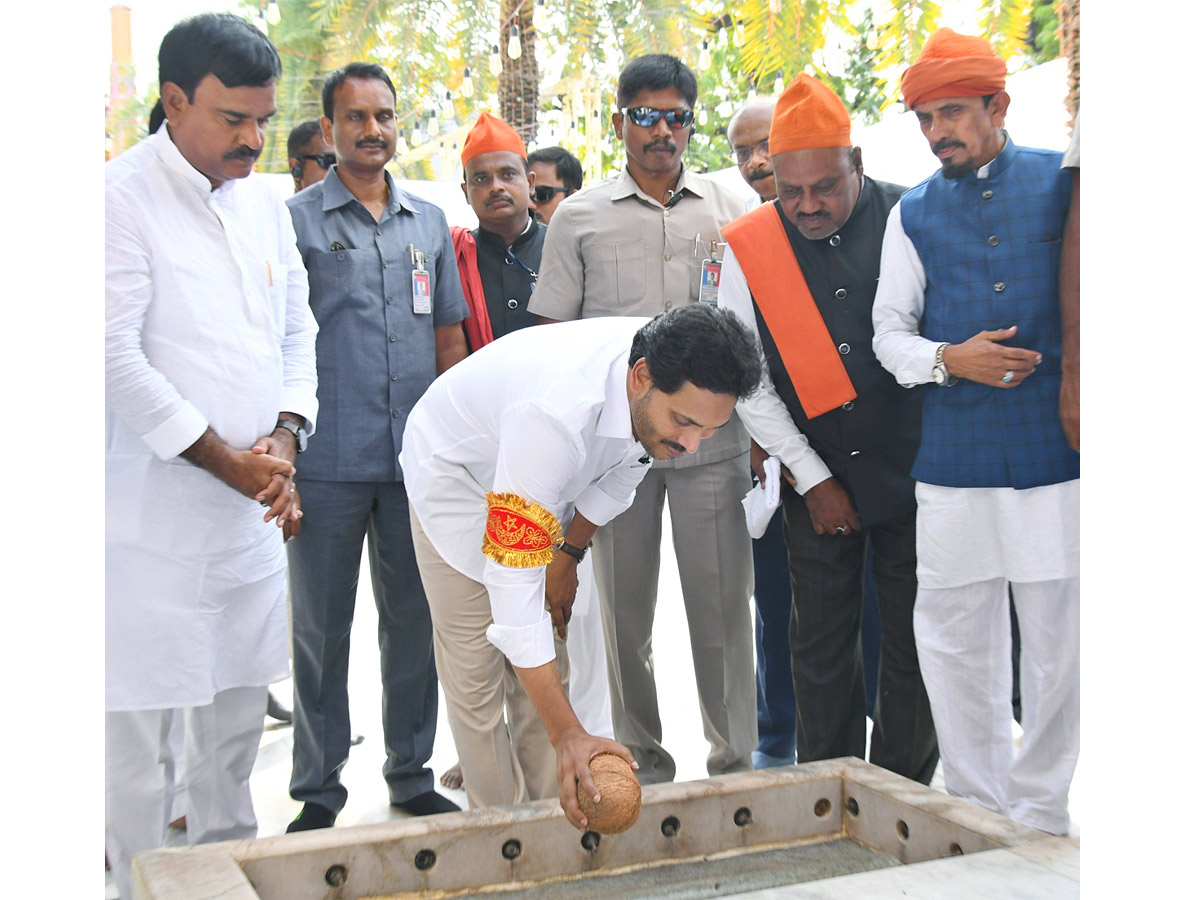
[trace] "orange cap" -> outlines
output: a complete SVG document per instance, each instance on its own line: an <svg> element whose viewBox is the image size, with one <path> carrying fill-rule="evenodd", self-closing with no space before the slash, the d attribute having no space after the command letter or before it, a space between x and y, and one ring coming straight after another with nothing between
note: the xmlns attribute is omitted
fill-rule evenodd
<svg viewBox="0 0 1200 900"><path fill-rule="evenodd" d="M922 102L953 97L973 97L993 94L1005 88L1006 63L984 38L961 35L948 28L940 28L930 38L921 51L916 62L902 74L901 89L906 105L910 108Z"/></svg>
<svg viewBox="0 0 1200 900"><path fill-rule="evenodd" d="M463 165L471 159L483 153L495 151L512 151L525 160L527 156L525 144L515 129L502 119L484 111L469 132L464 142L461 158Z"/></svg>
<svg viewBox="0 0 1200 900"><path fill-rule="evenodd" d="M816 78L802 73L793 80L779 97L773 116L769 136L770 153L775 154L798 150L819 148L850 147L851 121L844 104L829 88Z"/></svg>

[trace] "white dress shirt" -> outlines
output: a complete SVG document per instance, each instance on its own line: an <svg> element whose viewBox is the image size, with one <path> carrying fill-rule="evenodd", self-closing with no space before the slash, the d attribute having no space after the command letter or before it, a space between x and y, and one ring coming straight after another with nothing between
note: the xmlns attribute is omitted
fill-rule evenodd
<svg viewBox="0 0 1200 900"><path fill-rule="evenodd" d="M650 466L640 461L647 453L633 435L626 385L630 349L634 333L648 320L612 316L518 330L486 346L439 377L410 413L403 440L401 459L410 505L438 554L459 572L487 587L494 618L486 636L516 667L533 668L554 659L551 619L545 608L544 567L518 568L498 564L482 554L489 491L514 493L554 514L566 531L575 510L601 526L632 505L635 490Z"/></svg>
<svg viewBox="0 0 1200 900"><path fill-rule="evenodd" d="M769 372L764 364L759 389L749 398L739 401L737 408L738 415L752 437L768 453L779 458L796 480L795 488L801 495L817 484L831 477L831 472L797 427L789 411L778 395ZM752 296L744 273L731 246L726 246L724 254L718 292L718 305L732 310L753 333L761 351L761 341L754 312Z"/></svg>
<svg viewBox="0 0 1200 900"><path fill-rule="evenodd" d="M281 410L295 412L314 426L317 412L314 346L317 327L307 304L307 282L286 208L270 186L256 177L229 181L217 189L179 153L165 127L106 165L106 475L107 707L110 711L206 705L216 692L233 687L268 684L287 673L285 610L281 601L283 550L279 528L264 521L260 505L179 456L210 427L232 447L245 450L273 429Z"/></svg>

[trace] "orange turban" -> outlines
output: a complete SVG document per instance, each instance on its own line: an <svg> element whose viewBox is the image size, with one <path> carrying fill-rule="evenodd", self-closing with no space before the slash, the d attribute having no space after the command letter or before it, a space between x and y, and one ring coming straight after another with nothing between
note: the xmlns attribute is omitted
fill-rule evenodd
<svg viewBox="0 0 1200 900"><path fill-rule="evenodd" d="M851 122L844 104L830 89L817 79L802 73L793 80L779 97L773 116L769 136L769 147L772 154L815 148L850 147Z"/></svg>
<svg viewBox="0 0 1200 900"><path fill-rule="evenodd" d="M464 166L471 159L483 153L495 151L511 151L525 159L527 156L525 144L515 129L502 119L484 112L469 132L464 143L461 158Z"/></svg>
<svg viewBox="0 0 1200 900"><path fill-rule="evenodd" d="M906 105L911 108L920 103L943 98L984 96L996 93L1005 87L1006 65L984 38L961 35L948 28L940 28L930 38L921 51L916 62L902 74L901 89Z"/></svg>

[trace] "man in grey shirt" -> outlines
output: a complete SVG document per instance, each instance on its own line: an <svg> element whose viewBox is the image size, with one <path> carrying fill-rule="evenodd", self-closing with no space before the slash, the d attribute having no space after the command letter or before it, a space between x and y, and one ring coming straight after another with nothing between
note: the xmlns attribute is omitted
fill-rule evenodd
<svg viewBox="0 0 1200 900"><path fill-rule="evenodd" d="M672 459L657 460L639 488L632 507L595 535L595 568L605 626L615 736L635 753L643 783L670 781L676 765L663 745L650 641L656 601L663 503L669 496L673 536L688 620L704 733L711 746L707 764L710 775L749 769L757 738L752 622L749 604L753 585L750 539L739 500L750 487L749 440L736 416L691 456L679 449ZM744 212L745 204L737 195L685 169L681 160L690 138L698 86L693 72L674 56L652 55L631 60L619 76L613 126L627 148L627 166L617 175L568 197L558 208L547 233L538 285L528 309L548 322L599 316L649 316L703 299L716 303L715 290L701 298L702 275L710 272L722 226Z"/></svg>
<svg viewBox="0 0 1200 900"><path fill-rule="evenodd" d="M413 551L406 493L398 457L408 413L436 376L467 355L461 322L467 316L445 216L436 206L399 190L384 168L396 146L395 90L385 71L377 65L353 63L329 75L324 82L322 130L338 159L323 181L290 198L288 204L310 282L310 304L321 328L317 349L323 432L297 461L297 480L304 502L304 529L287 547L293 616L295 742L290 793L305 805L288 832L331 826L348 796L338 777L350 749L347 679L350 634L363 540L366 535L379 624L386 761L383 772L393 806L415 815L457 810L457 805L436 793L429 767L437 718L437 687L429 612Z"/></svg>

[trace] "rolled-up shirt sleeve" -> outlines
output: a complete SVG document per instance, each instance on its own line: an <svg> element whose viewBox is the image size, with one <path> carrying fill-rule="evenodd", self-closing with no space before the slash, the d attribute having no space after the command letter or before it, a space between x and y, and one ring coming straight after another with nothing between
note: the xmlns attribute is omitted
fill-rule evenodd
<svg viewBox="0 0 1200 900"><path fill-rule="evenodd" d="M549 511L561 522L572 506L562 500L564 488L577 472L586 452L583 443L534 403L509 409L499 435L499 450L492 490L498 493L512 493ZM555 659L551 619L546 609L544 566L523 568L506 566L489 559L484 564L483 581L490 599L493 621L486 631L487 638L518 668L534 668Z"/></svg>
<svg viewBox="0 0 1200 900"><path fill-rule="evenodd" d="M873 350L883 367L893 374L903 387L932 382L937 349L941 342L924 337L919 333L923 315L926 281L923 265L911 240L904 230L901 211L902 203L897 203L890 211L882 243L880 275L873 308Z"/></svg>
<svg viewBox="0 0 1200 900"><path fill-rule="evenodd" d="M802 495L815 485L831 477L830 470L797 427L788 409L778 395L769 372L764 364L758 390L748 398L740 401L737 406L738 415L752 437L768 453L779 458L796 479L795 490ZM732 247L726 247L718 291L718 305L730 309L746 324L761 347L751 293L748 284Z"/></svg>
<svg viewBox="0 0 1200 900"><path fill-rule="evenodd" d="M142 333L148 308L154 296L149 251L125 199L111 190L106 195L105 261L105 384L106 406L140 436L161 460L177 456L198 440L208 427L208 419L197 407L185 399L166 377L150 363L143 350Z"/></svg>

